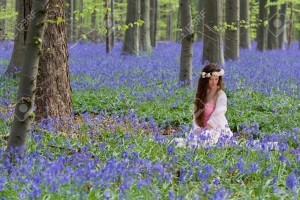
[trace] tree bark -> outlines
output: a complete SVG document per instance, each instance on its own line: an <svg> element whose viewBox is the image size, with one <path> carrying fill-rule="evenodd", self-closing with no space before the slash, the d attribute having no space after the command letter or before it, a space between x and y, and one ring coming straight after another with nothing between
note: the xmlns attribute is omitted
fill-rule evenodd
<svg viewBox="0 0 300 200"><path fill-rule="evenodd" d="M30 123L33 116L33 109L35 97L36 85L36 80L38 72L38 66L41 47L44 31L44 24L46 17L46 6L49 0L35 0L33 6L33 11L36 13L30 23L28 31L27 45L26 46L25 55L22 69L17 98L17 103L15 109L15 113L11 131L9 137L7 151L14 147L21 147L26 144L28 132L30 127Z"/></svg>
<svg viewBox="0 0 300 200"><path fill-rule="evenodd" d="M5 25L6 19L1 19L0 22L0 41L1 41L5 40L6 36ZM0 10L1 8L5 11L6 9L6 0L0 0Z"/></svg>
<svg viewBox="0 0 300 200"><path fill-rule="evenodd" d="M64 21L58 24L55 22L53 23L48 23L45 28L45 34L43 44L43 53L40 59L39 66L39 74L37 80L37 86L38 88L36 96L36 119L37 121L48 116L52 118L59 118L62 123L71 116L72 112L71 90L69 69L68 62L68 52L66 38L66 25ZM56 21L60 17L65 19L65 13L64 0L49 0L48 17L47 19Z"/></svg>
<svg viewBox="0 0 300 200"><path fill-rule="evenodd" d="M19 2L19 9L18 13L16 29L15 28L14 42L14 46L13 51L6 73L11 75L21 71L25 50L25 45L28 27L29 23L34 16L34 12L31 12L32 2L32 0L25 0Z"/></svg>
<svg viewBox="0 0 300 200"><path fill-rule="evenodd" d="M240 28L240 47L242 48L249 49L251 48L250 37L250 30L249 13L249 1L247 0L240 0L240 19L241 23Z"/></svg>
<svg viewBox="0 0 300 200"><path fill-rule="evenodd" d="M198 41L202 41L203 39L203 33L204 29L203 31L204 25L203 27L204 23L204 19L203 14L204 16L204 5L203 1L205 0L198 0L198 10L197 25L198 25L197 28L198 28L197 33L197 39Z"/></svg>
<svg viewBox="0 0 300 200"><path fill-rule="evenodd" d="M259 3L259 25L257 31L257 39L256 37L257 45L257 49L260 51L265 51L267 48L267 44L268 30L267 25L266 27L264 23L268 20L268 11L266 7L265 7L268 1L269 0L260 0Z"/></svg>
<svg viewBox="0 0 300 200"><path fill-rule="evenodd" d="M125 32L125 36L122 53L125 54L139 54L139 35L138 26L133 24L139 20L139 0L128 0L127 3L127 10L126 21L126 25L132 24L132 26L130 25L128 29Z"/></svg>
<svg viewBox="0 0 300 200"><path fill-rule="evenodd" d="M157 15L158 9L157 5L157 0L150 0L150 34L151 46L154 47L156 46L156 41L157 25Z"/></svg>
<svg viewBox="0 0 300 200"><path fill-rule="evenodd" d="M104 19L106 30L105 39L106 37L106 53L109 53L110 51L110 37L109 39L110 33L110 29L111 27L109 25L109 19L108 14L109 16L109 9L108 11L109 6L108 4L108 0L105 0L104 4L105 2L105 5L104 6L106 10L105 12Z"/></svg>
<svg viewBox="0 0 300 200"><path fill-rule="evenodd" d="M140 28L140 50L146 52L151 52L152 48L151 48L150 29L150 0L141 0L141 20L145 21L144 22L144 23Z"/></svg>
<svg viewBox="0 0 300 200"><path fill-rule="evenodd" d="M208 61L212 63L217 63L221 65L225 64L224 63L224 57L221 38L221 31L215 30L214 27L221 27L222 16L221 5L222 2L216 0L212 2L209 0L204 0L205 15L204 20L204 39L203 50L202 63L204 63Z"/></svg>
<svg viewBox="0 0 300 200"><path fill-rule="evenodd" d="M279 12L279 19L282 24L281 30L282 29L283 29L280 33L279 31L278 42L278 47L279 49L283 49L286 47L284 47L287 40L286 39L286 17L287 3L283 3L285 4L282 4Z"/></svg>
<svg viewBox="0 0 300 200"><path fill-rule="evenodd" d="M66 0L68 4L66 11L66 15L67 31L67 40L68 42L72 42L73 40L73 1L71 0Z"/></svg>
<svg viewBox="0 0 300 200"><path fill-rule="evenodd" d="M192 56L193 52L194 32L194 28L192 22L191 4L191 0L180 0L181 19L182 37L181 57L180 58L180 70L179 79L180 83L184 83L184 85L191 85L192 83Z"/></svg>
<svg viewBox="0 0 300 200"><path fill-rule="evenodd" d="M240 48L239 41L240 41L239 36L239 29L238 25L239 21L239 0L226 0L226 23L231 26L226 28L225 33L225 46L224 57L227 59L234 59L239 58L239 46Z"/></svg>
<svg viewBox="0 0 300 200"><path fill-rule="evenodd" d="M278 39L279 31L281 32L285 29L281 29L279 30L280 27L283 27L279 24L278 23L278 6L276 5L271 5L270 8L269 20L268 33L268 46L267 46L269 50L279 49L278 48ZM270 2L274 3L278 1L276 0L270 0Z"/></svg>
<svg viewBox="0 0 300 200"><path fill-rule="evenodd" d="M115 28L116 30L115 26L115 22L114 19L115 21L114 12L114 0L111 0L110 4L111 2L111 46L114 47L115 43Z"/></svg>

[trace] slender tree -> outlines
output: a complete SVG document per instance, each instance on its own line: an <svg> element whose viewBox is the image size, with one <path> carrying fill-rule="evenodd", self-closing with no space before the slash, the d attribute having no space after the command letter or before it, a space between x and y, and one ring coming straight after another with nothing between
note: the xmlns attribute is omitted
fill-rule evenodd
<svg viewBox="0 0 300 200"><path fill-rule="evenodd" d="M115 17L114 10L114 0L111 0L110 4L111 8L111 46L114 47L115 39L115 30L114 32L115 28L115 19L114 15Z"/></svg>
<svg viewBox="0 0 300 200"><path fill-rule="evenodd" d="M240 37L240 47L242 48L249 49L251 48L250 37L250 30L249 13L249 1L247 0L240 0Z"/></svg>
<svg viewBox="0 0 300 200"><path fill-rule="evenodd" d="M278 47L278 41L279 29L282 25L279 23L278 14L278 5L270 5L269 23L268 30L268 41L267 48L270 50L277 49ZM271 3L275 3L278 1L276 0L270 0ZM282 28L281 32L283 30Z"/></svg>
<svg viewBox="0 0 300 200"><path fill-rule="evenodd" d="M141 0L141 19L142 21L143 19L144 23L140 28L140 49L141 51L150 52L152 48L151 47L150 30L150 0Z"/></svg>
<svg viewBox="0 0 300 200"><path fill-rule="evenodd" d="M15 113L11 131L9 137L7 151L14 147L20 147L25 145L26 143L29 127L30 129L30 123L33 116L33 109L35 97L36 85L36 80L38 72L39 58L41 53L41 49L44 31L44 27L46 16L46 7L49 0L34 0L33 9L35 13L34 17L31 21L29 27L26 47L22 70L21 73L21 78L19 84L17 99L17 103L15 109Z"/></svg>
<svg viewBox="0 0 300 200"><path fill-rule="evenodd" d="M215 27L221 27L222 18L221 1L216 0L212 1L208 0L204 0L205 15L204 20L204 27L203 50L202 63L205 63L207 61L220 64L223 65L224 63L224 57L221 38L221 31L216 30Z"/></svg>
<svg viewBox="0 0 300 200"><path fill-rule="evenodd" d="M108 25L110 24L109 21L109 7L108 0L106 0L104 1L105 5L104 6L106 10L105 12L104 19L106 30L105 36L106 40L106 53L109 53L110 51L110 28L112 28Z"/></svg>
<svg viewBox="0 0 300 200"><path fill-rule="evenodd" d="M266 7L268 0L260 0L259 3L259 25L257 31L257 39L256 37L257 45L257 49L260 51L265 51L267 48L267 42L268 30L266 25L265 24L268 19L268 11Z"/></svg>
<svg viewBox="0 0 300 200"><path fill-rule="evenodd" d="M280 49L284 49L284 48L286 41L286 34L287 36L286 31L286 17L287 3L285 3L281 5L279 12L279 21L281 24L280 30L281 29L283 30L279 32L278 39L278 48Z"/></svg>
<svg viewBox="0 0 300 200"><path fill-rule="evenodd" d="M180 68L179 81L189 85L193 84L192 83L192 55L193 51L194 33L194 28L192 22L191 1L192 0L180 0L181 21L181 25L182 33L181 32L182 40L181 54L180 61Z"/></svg>
<svg viewBox="0 0 300 200"><path fill-rule="evenodd" d="M35 11L31 12L32 2L31 0L23 0L25 1L20 1L18 5L19 11L18 10L17 25L15 30L14 41L14 46L13 51L8 67L6 71L7 74L15 74L15 72L17 72L21 70L21 68L25 51L25 43L27 36L28 25L30 21L31 21L35 14Z"/></svg>
<svg viewBox="0 0 300 200"><path fill-rule="evenodd" d="M38 87L36 95L36 120L48 117L61 119L62 123L64 118L68 119L72 113L71 89L70 82L70 78L68 62L68 52L66 39L66 25L64 21L58 22L58 19L65 19L65 13L64 0L50 0L48 7L48 20L55 22L46 24L45 33L43 44L42 46L43 52L39 62L39 74L37 80L37 87Z"/></svg>
<svg viewBox="0 0 300 200"><path fill-rule="evenodd" d="M156 46L156 40L157 30L158 8L158 0L150 0L150 32L151 46L154 47Z"/></svg>
<svg viewBox="0 0 300 200"><path fill-rule="evenodd" d="M6 21L5 19L1 19L0 22L0 41L5 40L6 35L5 30L5 21ZM1 9L5 11L6 9L6 0L0 0L0 11Z"/></svg>
<svg viewBox="0 0 300 200"><path fill-rule="evenodd" d="M123 47L123 54L138 54L139 52L139 33L138 26L134 25L134 22L137 22L139 19L139 0L128 0L127 3L127 7L126 24L130 26L129 27L125 32L125 37Z"/></svg>
<svg viewBox="0 0 300 200"><path fill-rule="evenodd" d="M239 34L239 24L238 26L239 20L239 0L226 0L226 23L230 26L226 27L225 34L225 46L224 57L227 59L234 59L239 58L239 47L240 49L239 41L240 43Z"/></svg>

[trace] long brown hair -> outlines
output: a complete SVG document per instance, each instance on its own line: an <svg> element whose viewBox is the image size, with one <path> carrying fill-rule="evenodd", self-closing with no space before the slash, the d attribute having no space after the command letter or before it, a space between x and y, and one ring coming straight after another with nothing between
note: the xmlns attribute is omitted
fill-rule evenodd
<svg viewBox="0 0 300 200"><path fill-rule="evenodd" d="M203 125L203 117L205 106L206 101L207 103L207 93L209 85L209 78L203 78L201 74L202 74L202 72L209 73L215 72L219 72L222 70L221 69L218 65L214 63L209 63L211 64L208 64L203 68L198 81L197 91L196 94L194 102L194 115L196 124L201 127L205 127ZM224 84L222 76L219 76L219 80L217 86L218 86L218 90L220 90L224 88Z"/></svg>

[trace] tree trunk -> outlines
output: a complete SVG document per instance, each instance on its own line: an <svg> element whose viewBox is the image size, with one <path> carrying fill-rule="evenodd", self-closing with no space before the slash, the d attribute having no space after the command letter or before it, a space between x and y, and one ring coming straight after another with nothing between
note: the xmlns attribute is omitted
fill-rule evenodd
<svg viewBox="0 0 300 200"><path fill-rule="evenodd" d="M285 19L286 17L287 3L283 3L285 4L282 4L279 12L279 20L282 24L282 28L281 26L280 29L284 29L280 32L279 31L278 42L278 48L280 49L284 49L285 47L284 48L286 41L286 19Z"/></svg>
<svg viewBox="0 0 300 200"><path fill-rule="evenodd" d="M104 19L106 30L105 39L106 37L106 53L109 53L110 51L110 43L109 39L110 33L110 29L111 27L109 25L109 19L108 14L109 16L109 9L108 11L109 6L108 4L108 0L105 0L104 4L105 2L105 5L104 6L106 11L105 12Z"/></svg>
<svg viewBox="0 0 300 200"><path fill-rule="evenodd" d="M67 0L68 5L66 11L66 15L67 31L67 40L68 42L72 42L73 40L73 1L71 0Z"/></svg>
<svg viewBox="0 0 300 200"><path fill-rule="evenodd" d="M221 17L222 19L221 10L221 1L215 1L211 2L210 0L204 0L205 15L204 22L204 38L202 63L204 63L208 61L212 63L217 63L221 65L225 64L224 63L224 56L222 46L221 35L221 31L216 30L215 31L214 26L221 27Z"/></svg>
<svg viewBox="0 0 300 200"><path fill-rule="evenodd" d="M268 49L271 50L278 49L278 37L279 33L283 31L285 29L279 29L281 26L278 21L278 6L276 5L271 5L270 8L269 20L268 33ZM271 3L275 3L278 1L276 0L270 0Z"/></svg>
<svg viewBox="0 0 300 200"><path fill-rule="evenodd" d="M21 71L22 64L24 56L25 50L25 45L28 27L29 23L32 19L34 16L34 12L31 12L32 2L31 0L26 0L24 1L20 1L19 4L19 8L17 20L17 24L14 37L14 45L13 52L11 57L10 62L6 71L7 74L14 74Z"/></svg>
<svg viewBox="0 0 300 200"><path fill-rule="evenodd" d="M204 5L203 1L205 0L198 0L198 14L197 19L196 17L198 27L197 34L197 39L198 41L202 41L203 39L203 33L204 29L203 31L204 23Z"/></svg>
<svg viewBox="0 0 300 200"><path fill-rule="evenodd" d="M157 24L157 13L158 9L157 7L158 3L157 5L157 0L150 0L150 34L151 46L154 47L156 46L156 40Z"/></svg>
<svg viewBox="0 0 300 200"><path fill-rule="evenodd" d="M171 41L172 39L172 31L173 13L172 4L170 0L169 1L169 3L167 3L167 11L168 9L167 18L167 31L166 29L167 40Z"/></svg>
<svg viewBox="0 0 300 200"><path fill-rule="evenodd" d="M115 21L114 12L114 0L111 0L110 4L111 2L111 46L114 47L115 41L115 28L116 30L115 26L115 22L114 19Z"/></svg>
<svg viewBox="0 0 300 200"><path fill-rule="evenodd" d="M33 5L33 9L35 14L29 25L27 43L26 47L24 60L22 69L17 98L17 103L15 109L15 113L11 131L9 137L7 151L14 147L19 147L24 146L26 142L31 120L33 116L33 109L35 97L36 85L36 77L37 79L40 52L44 31L44 23L46 19L46 6L49 0L35 0Z"/></svg>
<svg viewBox="0 0 300 200"><path fill-rule="evenodd" d="M240 0L240 19L241 23L240 28L240 47L242 48L249 49L251 48L250 37L250 30L249 13L249 1L247 0Z"/></svg>
<svg viewBox="0 0 300 200"><path fill-rule="evenodd" d="M123 54L139 54L139 41L138 26L133 24L139 20L139 0L128 0L127 3L127 10L126 21L126 25L131 24L127 30L125 32L125 37L123 47Z"/></svg>
<svg viewBox="0 0 300 200"><path fill-rule="evenodd" d="M1 41L5 40L6 34L5 27L5 23L6 19L1 19L0 22L0 41ZM0 0L0 8L2 8L5 12L6 8L6 0Z"/></svg>
<svg viewBox="0 0 300 200"><path fill-rule="evenodd" d="M259 3L259 23L260 21L257 31L257 39L256 37L257 45L257 49L260 51L265 51L267 48L267 42L268 30L267 25L266 27L264 23L268 20L268 11L266 7L265 7L268 1L269 0L260 0Z"/></svg>
<svg viewBox="0 0 300 200"><path fill-rule="evenodd" d="M194 33L194 28L192 22L191 4L191 0L180 0L181 19L182 35L182 45L181 49L180 66L180 70L179 79L180 83L184 83L190 85L192 84L192 55L193 51Z"/></svg>
<svg viewBox="0 0 300 200"><path fill-rule="evenodd" d="M239 0L226 0L226 23L231 27L227 27L225 31L225 46L224 57L227 59L234 59L239 58L239 46L240 48L239 41L240 41L239 36L239 29L238 25L239 21Z"/></svg>
<svg viewBox="0 0 300 200"><path fill-rule="evenodd" d="M68 62L68 52L66 38L66 25L64 21L58 24L54 22L55 23L48 23L45 28L45 34L43 44L43 53L40 59L39 66L39 74L37 80L37 86L38 88L36 96L36 120L48 117L55 118L59 118L62 123L64 118L67 119L71 116L72 112L71 90L70 83L70 78ZM60 17L65 19L65 13L64 0L50 0L48 7L48 20L56 20Z"/></svg>
<svg viewBox="0 0 300 200"><path fill-rule="evenodd" d="M150 0L141 0L141 20L145 21L144 22L140 29L140 50L144 51L145 52L151 52L151 47L150 30Z"/></svg>

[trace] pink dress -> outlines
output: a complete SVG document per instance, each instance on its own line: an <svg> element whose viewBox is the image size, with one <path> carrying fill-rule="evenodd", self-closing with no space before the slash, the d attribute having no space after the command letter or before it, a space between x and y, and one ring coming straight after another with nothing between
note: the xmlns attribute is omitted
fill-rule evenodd
<svg viewBox="0 0 300 200"><path fill-rule="evenodd" d="M204 123L203 124L205 128L207 125L207 123L215 109L215 105L212 103L206 103L205 106L203 120Z"/></svg>

